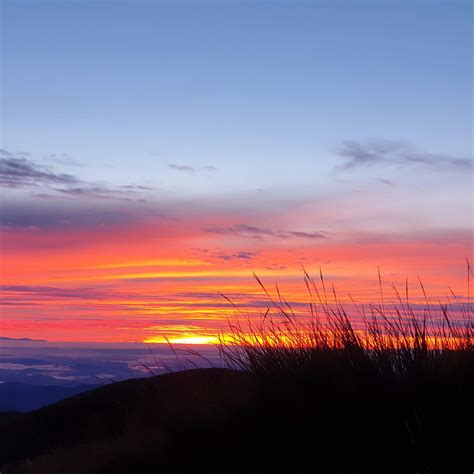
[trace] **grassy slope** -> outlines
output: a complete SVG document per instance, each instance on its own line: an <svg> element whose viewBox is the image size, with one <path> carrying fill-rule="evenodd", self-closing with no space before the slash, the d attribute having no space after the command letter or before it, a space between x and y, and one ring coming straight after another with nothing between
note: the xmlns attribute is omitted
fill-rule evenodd
<svg viewBox="0 0 474 474"><path fill-rule="evenodd" d="M0 423L0 464L10 463L0 469L2 473L76 474L83 473L178 472L240 473L253 472L414 472L472 472L473 422L470 407L474 396L472 371L447 377L388 380L366 376L350 368L328 364L321 370L268 374L261 374L223 369L201 369L112 384Z"/></svg>
<svg viewBox="0 0 474 474"><path fill-rule="evenodd" d="M254 396L255 380L251 374L223 369L198 369L154 377L115 383L65 400L33 412L24 414L0 424L0 465L10 463L10 468L2 467L2 474L10 472L78 473L87 472L134 472L140 462L143 468L188 462L182 457L175 459L175 451L181 443L192 444L192 439L185 439L199 428L198 446L206 443L206 432L218 431L220 425L226 423ZM31 459L33 467L27 462L14 463L25 458Z"/></svg>

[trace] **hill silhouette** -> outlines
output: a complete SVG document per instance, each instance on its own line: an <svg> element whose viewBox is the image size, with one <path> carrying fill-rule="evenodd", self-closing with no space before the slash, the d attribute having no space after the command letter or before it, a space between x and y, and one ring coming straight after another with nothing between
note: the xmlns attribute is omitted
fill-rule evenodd
<svg viewBox="0 0 474 474"><path fill-rule="evenodd" d="M399 381L391 385L338 372L315 377L305 374L263 375L245 371L213 368L189 370L147 378L114 383L70 398L32 412L12 414L0 418L0 471L4 474L57 474L155 472L199 472L222 473L273 472L383 472L425 473L436 472L469 472L472 466L472 415L469 410L473 395L472 370L467 373L461 390L457 378L419 381L415 386Z"/></svg>
<svg viewBox="0 0 474 474"><path fill-rule="evenodd" d="M220 431L222 426L232 424L232 420L255 396L257 384L253 374L225 369L195 369L142 379L135 379L111 384L67 399L33 412L0 417L0 462L2 474L29 472L47 473L62 472L134 472L140 464L143 469L154 466L187 464L191 461L178 454L179 446L197 447L217 441L212 434ZM213 446L207 445L209 455Z"/></svg>

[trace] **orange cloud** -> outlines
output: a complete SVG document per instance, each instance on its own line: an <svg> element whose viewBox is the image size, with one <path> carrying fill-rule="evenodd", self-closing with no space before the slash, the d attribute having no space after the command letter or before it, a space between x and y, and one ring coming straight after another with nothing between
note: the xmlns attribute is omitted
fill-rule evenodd
<svg viewBox="0 0 474 474"><path fill-rule="evenodd" d="M252 276L255 271L271 289L276 282L287 300L303 315L307 310L308 297L303 281L303 268L317 275L321 266L329 282L334 282L341 296L349 290L357 300L366 303L378 298L377 268L380 267L384 281L403 284L406 276L415 281L418 274L434 297L443 297L448 286L462 295L466 284L463 261L473 254L469 236L463 231L439 233L435 235L405 234L403 238L373 234L340 233L329 238L312 238L295 226L274 226L274 231L256 232L270 227L251 222L247 227L236 227L245 217L210 214L199 218L173 222L147 220L135 225L124 224L80 230L54 229L7 230L2 236L1 270L2 278L2 336L31 337L52 340L83 341L163 341L167 338L175 342L214 343L212 333L221 329L236 310L220 293L227 295L245 312L256 316L266 309L268 302ZM237 229L238 232L208 232L209 228ZM420 301L420 291L413 289L413 303ZM251 238L252 230L262 238Z"/></svg>

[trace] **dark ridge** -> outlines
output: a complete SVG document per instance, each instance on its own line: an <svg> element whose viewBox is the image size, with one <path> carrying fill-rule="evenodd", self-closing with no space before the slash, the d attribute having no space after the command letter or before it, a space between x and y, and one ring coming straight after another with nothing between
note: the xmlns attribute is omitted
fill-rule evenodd
<svg viewBox="0 0 474 474"><path fill-rule="evenodd" d="M75 396L35 411L5 418L0 424L0 463L2 474L26 472L24 459L34 460L35 472L51 474L55 472L77 472L70 469L83 465L80 472L116 472L135 472L132 470L120 470L126 463L121 466L116 464L119 452L145 463L152 442L153 463L159 466L171 462L172 453L181 442L187 443L186 436L198 428L203 433L216 431L215 427L226 423L255 397L256 383L253 374L227 369L196 369L146 378L114 383ZM84 448L88 454L84 458Z"/></svg>
<svg viewBox="0 0 474 474"><path fill-rule="evenodd" d="M43 339L33 339L25 337L23 338L13 338L4 336L0 336L0 340L3 341L11 341L30 342L47 342L47 340Z"/></svg>

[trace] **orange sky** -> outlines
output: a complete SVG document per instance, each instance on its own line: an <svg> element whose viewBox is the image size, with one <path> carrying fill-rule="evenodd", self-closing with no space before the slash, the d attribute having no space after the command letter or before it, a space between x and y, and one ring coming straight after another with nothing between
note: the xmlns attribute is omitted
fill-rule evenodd
<svg viewBox="0 0 474 474"><path fill-rule="evenodd" d="M211 216L204 222L201 215L200 221L165 225L161 222L143 222L139 225L120 225L104 228L98 227L80 231L28 229L4 232L2 236L2 336L42 338L53 341L163 341L165 337L176 342L209 342L212 334L226 326L226 319L233 317L234 309L219 293L227 295L245 312L256 316L267 307L267 301L251 273L256 272L272 292L276 282L282 293L298 313L305 314L308 297L303 280L303 267L316 277L321 266L329 284L334 283L342 300L349 291L356 300L365 303L379 301L377 266L381 269L387 298L391 296L390 282L402 285L406 275L412 283L412 302L418 302L420 293L415 280L419 274L434 300L443 298L449 286L462 297L466 292L466 273L464 261L471 251L469 238L463 232L427 236L417 235L393 239L371 237L327 239L296 235L266 235L249 226L238 228L237 224ZM216 231L218 224L220 229L234 229L234 233Z"/></svg>

